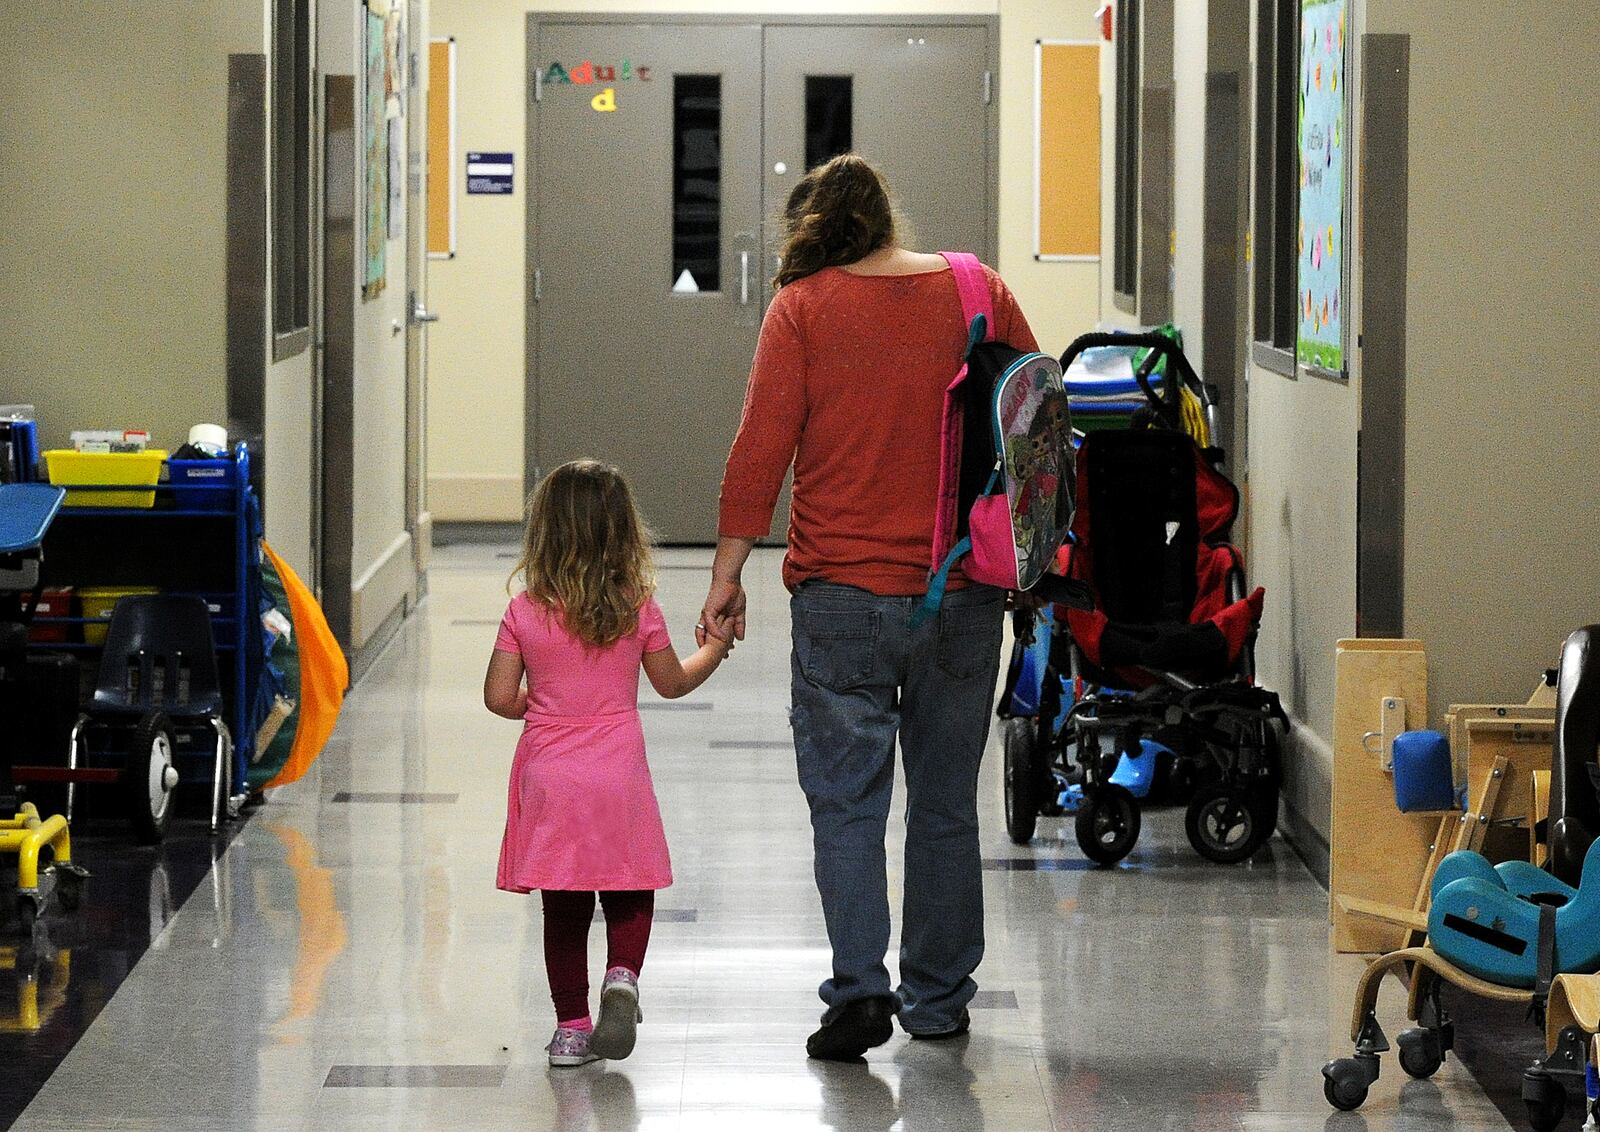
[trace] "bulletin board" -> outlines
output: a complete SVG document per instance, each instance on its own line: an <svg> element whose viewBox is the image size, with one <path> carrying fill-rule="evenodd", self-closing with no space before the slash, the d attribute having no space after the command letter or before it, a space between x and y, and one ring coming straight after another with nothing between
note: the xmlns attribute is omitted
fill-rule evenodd
<svg viewBox="0 0 1600 1132"><path fill-rule="evenodd" d="M430 258L452 258L456 250L456 185L451 173L456 167L456 45L453 38L430 40L428 103L427 220L427 250Z"/></svg>
<svg viewBox="0 0 1600 1132"><path fill-rule="evenodd" d="M1325 375L1339 377L1345 374L1344 329L1347 106L1346 37L1347 0L1302 0L1300 39L1299 142L1300 156L1298 250L1298 326L1296 342L1296 364Z"/></svg>
<svg viewBox="0 0 1600 1132"><path fill-rule="evenodd" d="M1035 111L1035 258L1042 261L1099 261L1101 251L1101 107L1100 98L1101 44L1097 41L1036 40Z"/></svg>
<svg viewBox="0 0 1600 1132"><path fill-rule="evenodd" d="M386 106L385 22L388 0L369 0L364 15L365 74L363 127L364 157L363 299L373 299L383 292L386 284L386 258L388 231L388 136Z"/></svg>

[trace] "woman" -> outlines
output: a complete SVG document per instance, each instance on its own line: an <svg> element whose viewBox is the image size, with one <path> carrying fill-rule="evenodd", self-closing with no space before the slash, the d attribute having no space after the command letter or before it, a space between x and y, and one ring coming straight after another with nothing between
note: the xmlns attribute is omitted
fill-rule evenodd
<svg viewBox="0 0 1600 1132"><path fill-rule="evenodd" d="M937 618L913 630L910 619L927 588L935 517L943 392L959 368L967 333L953 277L944 258L899 247L889 195L882 176L861 157L846 154L807 174L786 209L787 240L757 348L741 424L723 478L717 554L700 632L742 639L746 628L742 568L756 540L767 534L786 470L795 467L784 579L793 596L792 718L800 782L811 808L816 878L833 953L833 975L819 989L827 1008L806 1049L813 1058L851 1059L889 1039L894 1015L913 1037L940 1038L964 1034L984 944L976 787L998 669L1005 593L956 578ZM892 989L885 961L890 931L884 842L898 736L908 785L900 987ZM1034 337L1005 284L986 268L999 340L1033 350Z"/></svg>

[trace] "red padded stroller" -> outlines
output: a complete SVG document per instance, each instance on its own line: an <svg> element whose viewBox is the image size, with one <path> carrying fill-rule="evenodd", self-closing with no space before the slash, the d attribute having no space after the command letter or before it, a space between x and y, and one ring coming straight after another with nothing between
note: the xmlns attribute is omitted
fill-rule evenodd
<svg viewBox="0 0 1600 1132"><path fill-rule="evenodd" d="M1276 827L1279 785L1279 729L1286 721L1277 696L1253 683L1253 644L1263 608L1264 590L1247 591L1242 554L1227 541L1239 508L1238 488L1219 470L1220 449L1202 449L1182 428L1184 390L1207 406L1212 398L1175 342L1163 335L1094 335L1075 340L1063 360L1064 370L1084 348L1134 345L1149 351L1136 373L1149 405L1128 430L1092 432L1082 440L1077 466L1077 514L1058 569L1094 594L1093 610L1058 607L1036 710L1023 714L1012 696L1005 697L1008 827L1015 841L1031 838L1036 814L1060 813L1070 785L1077 804L1076 835L1087 857L1110 864L1130 853L1140 833L1139 803L1131 791L1111 779L1123 757L1136 758L1152 744L1170 757L1172 779L1192 785L1186 832L1197 851L1216 862L1237 862L1251 856ZM1016 676L1035 626L1023 624L1012 676Z"/></svg>

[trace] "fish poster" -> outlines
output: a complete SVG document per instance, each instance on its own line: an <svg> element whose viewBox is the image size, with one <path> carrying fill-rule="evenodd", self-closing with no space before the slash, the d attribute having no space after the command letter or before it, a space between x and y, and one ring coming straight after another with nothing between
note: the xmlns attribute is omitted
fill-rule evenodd
<svg viewBox="0 0 1600 1132"><path fill-rule="evenodd" d="M1301 365L1338 374L1344 373L1343 336L1344 238L1347 122L1346 69L1347 0L1303 0L1300 45L1299 129L1298 314L1296 360Z"/></svg>

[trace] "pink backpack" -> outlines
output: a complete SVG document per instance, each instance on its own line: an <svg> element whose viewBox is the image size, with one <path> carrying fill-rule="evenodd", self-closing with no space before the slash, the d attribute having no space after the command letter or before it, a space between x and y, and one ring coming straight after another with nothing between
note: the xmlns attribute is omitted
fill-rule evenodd
<svg viewBox="0 0 1600 1132"><path fill-rule="evenodd" d="M1075 474L1070 411L1058 360L1041 353L1023 351L994 339L992 300L981 263L971 254L941 252L952 268L969 334L964 363L945 393L942 419L941 464L929 592L917 616L920 622L937 612L955 563L971 581L1010 590L1030 590L1045 576L1071 527L1074 511Z"/></svg>

